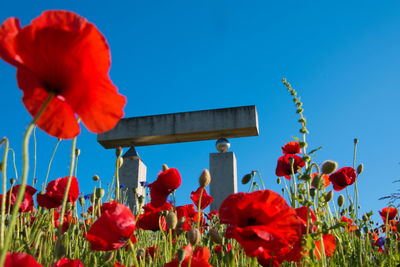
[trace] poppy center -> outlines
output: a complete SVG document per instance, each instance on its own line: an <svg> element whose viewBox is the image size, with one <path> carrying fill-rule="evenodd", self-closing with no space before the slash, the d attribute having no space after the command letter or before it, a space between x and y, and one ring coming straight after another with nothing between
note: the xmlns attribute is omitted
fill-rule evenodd
<svg viewBox="0 0 400 267"><path fill-rule="evenodd" d="M247 224L249 226L251 226L256 225L256 221L257 222L255 218L250 217L249 219L248 217Z"/></svg>

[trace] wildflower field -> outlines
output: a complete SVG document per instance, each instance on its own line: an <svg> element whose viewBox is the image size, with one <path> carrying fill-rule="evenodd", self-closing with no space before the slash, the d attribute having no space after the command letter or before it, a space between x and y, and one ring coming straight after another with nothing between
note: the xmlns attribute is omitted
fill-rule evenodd
<svg viewBox="0 0 400 267"><path fill-rule="evenodd" d="M206 169L201 172L198 186L189 195L193 202L177 207L174 197L182 182L179 170L163 165L154 183L141 185L149 192L149 199L137 196L137 207L128 207L119 182L119 168L123 167L122 148L116 148L115 169L112 183L104 189L98 176L92 177L96 184L91 194L85 195L80 192L76 161L81 153L75 144L80 132L80 122L93 133L101 133L112 129L122 117L126 98L120 95L108 76L110 65L110 51L104 37L95 26L79 15L68 11L45 11L28 26L21 27L18 18L8 18L0 27L0 58L17 68L17 86L23 93L23 103L33 119L26 129L23 139L23 169L19 180L15 179L13 158L9 157L12 146L6 136L0 141L2 182L0 234L0 266L255 266L398 266L400 262L397 207L390 206L368 213L360 213L358 197L357 180L363 171L363 165L356 159L358 139L354 139L354 156L352 166L338 166L337 162L327 159L321 164L314 163L314 158L319 149L309 150L306 138L308 132L300 98L288 82L283 78L283 87L287 89L295 105L294 111L299 115L300 136L282 145L282 154L278 155L275 176L283 191L275 192L266 188L259 171L252 171L244 176L240 182L249 186L248 193L240 192L227 197L218 210L205 211L214 198L207 193L207 186L213 178ZM47 176L42 186L29 174L29 145L35 126L57 139L72 139L69 172L64 177L56 178ZM382 219L376 222L371 219L372 213L379 213Z"/></svg>

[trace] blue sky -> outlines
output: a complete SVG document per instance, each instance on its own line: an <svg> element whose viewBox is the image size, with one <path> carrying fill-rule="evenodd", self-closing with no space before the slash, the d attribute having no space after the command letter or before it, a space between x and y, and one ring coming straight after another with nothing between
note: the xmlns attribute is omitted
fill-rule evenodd
<svg viewBox="0 0 400 267"><path fill-rule="evenodd" d="M399 107L400 93L398 79L400 68L400 21L398 1L351 1L322 2L312 1L286 1L282 4L275 1L92 1L20 1L9 2L0 9L0 22L11 16L20 18L24 26L43 11L50 9L66 9L80 14L96 25L106 38L110 46L112 59L110 77L128 101L125 110L126 117L250 105L257 105L261 136L231 139L231 151L236 152L239 179L252 170L259 170L268 188L280 192L282 185L276 185L275 168L282 146L294 136L300 137L298 119L291 97L281 83L281 78L286 77L298 92L304 104L304 112L310 134L307 138L310 148L323 147L315 159L319 164L327 159L337 160L341 167L353 165L353 138L359 138L357 163L364 163L365 171L359 178L360 203L364 211L372 210L376 213L387 204L377 199L398 189L392 182L399 178ZM153 182L163 163L178 168L184 181L177 192L178 204L190 203L190 191L197 189L197 179L203 169L208 168L209 153L216 152L213 141L143 147L137 149L148 169L148 181ZM0 134L9 138L17 154L17 168L21 167L21 145L23 133L31 118L21 103L22 92L16 86L15 68L0 61L0 75L2 96ZM104 150L96 141L96 135L83 129L77 143L82 152L78 164L78 175L81 191L88 194L94 185L90 177L97 173L106 184L113 176L114 150ZM37 173L39 182L43 182L52 150L57 140L38 130ZM70 141L61 141L52 166L50 180L68 175ZM247 191L247 187L240 186L238 190ZM13 176L11 167L7 174ZM33 168L31 163L30 182Z"/></svg>

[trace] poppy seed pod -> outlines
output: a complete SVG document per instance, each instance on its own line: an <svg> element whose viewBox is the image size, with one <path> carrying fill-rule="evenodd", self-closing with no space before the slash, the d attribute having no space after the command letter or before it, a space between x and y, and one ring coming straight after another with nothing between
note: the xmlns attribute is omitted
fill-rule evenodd
<svg viewBox="0 0 400 267"><path fill-rule="evenodd" d="M191 245L194 246L199 243L201 239L201 235L200 231L196 228L191 228L187 233L187 237Z"/></svg>
<svg viewBox="0 0 400 267"><path fill-rule="evenodd" d="M322 174L326 174L328 175L336 171L336 170L338 166L337 162L330 160L328 160L323 163L322 164L321 168Z"/></svg>
<svg viewBox="0 0 400 267"><path fill-rule="evenodd" d="M116 152L116 157L118 157L118 158L122 156L123 151L121 146L118 146L116 149L115 154Z"/></svg>
<svg viewBox="0 0 400 267"><path fill-rule="evenodd" d="M344 202L344 196L343 195L339 195L338 199L337 200L338 206L341 207L343 206Z"/></svg>
<svg viewBox="0 0 400 267"><path fill-rule="evenodd" d="M92 179L94 181L99 181L100 179L98 175L97 174L93 176Z"/></svg>
<svg viewBox="0 0 400 267"><path fill-rule="evenodd" d="M325 202L328 202L332 200L333 198L333 193L334 193L332 189L331 191L329 191L327 195L325 197Z"/></svg>
<svg viewBox="0 0 400 267"><path fill-rule="evenodd" d="M357 169L357 173L358 175L362 173L364 168L363 164L362 163L358 165Z"/></svg>
<svg viewBox="0 0 400 267"><path fill-rule="evenodd" d="M210 183L211 179L211 177L209 171L206 169L204 169L201 174L199 178L199 183L200 187L204 188Z"/></svg>
<svg viewBox="0 0 400 267"><path fill-rule="evenodd" d="M165 164L162 165L162 170L163 172L169 169L169 167Z"/></svg>
<svg viewBox="0 0 400 267"><path fill-rule="evenodd" d="M95 192L95 193L97 199L101 199L104 195L105 194L105 190L102 188L97 188Z"/></svg>
<svg viewBox="0 0 400 267"><path fill-rule="evenodd" d="M166 222L169 228L171 229L175 229L177 225L178 221L177 216L175 212L169 212L166 217Z"/></svg>
<svg viewBox="0 0 400 267"><path fill-rule="evenodd" d="M208 233L208 234L210 238L213 242L218 244L222 244L222 238L216 229L210 229Z"/></svg>
<svg viewBox="0 0 400 267"><path fill-rule="evenodd" d="M79 148L76 148L75 151L75 156L78 157L79 157L80 153L81 152Z"/></svg>
<svg viewBox="0 0 400 267"><path fill-rule="evenodd" d="M246 184L251 180L252 176L250 173L245 175L244 175L241 181L241 182L243 185Z"/></svg>

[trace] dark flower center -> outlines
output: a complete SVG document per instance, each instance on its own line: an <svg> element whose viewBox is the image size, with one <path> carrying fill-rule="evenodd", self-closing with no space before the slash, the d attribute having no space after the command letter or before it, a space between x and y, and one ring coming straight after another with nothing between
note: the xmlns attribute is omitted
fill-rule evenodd
<svg viewBox="0 0 400 267"><path fill-rule="evenodd" d="M251 226L256 225L256 221L257 222L255 218L249 217L251 218L248 218L247 222L248 226Z"/></svg>

